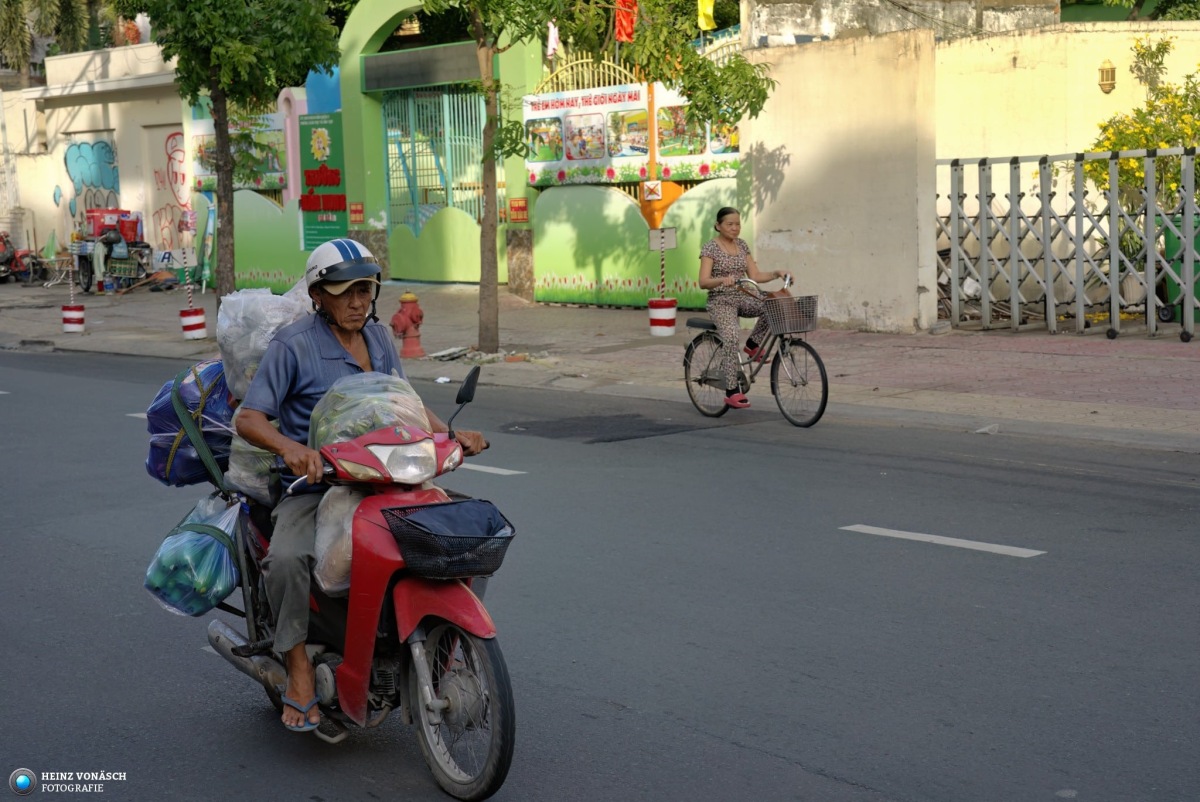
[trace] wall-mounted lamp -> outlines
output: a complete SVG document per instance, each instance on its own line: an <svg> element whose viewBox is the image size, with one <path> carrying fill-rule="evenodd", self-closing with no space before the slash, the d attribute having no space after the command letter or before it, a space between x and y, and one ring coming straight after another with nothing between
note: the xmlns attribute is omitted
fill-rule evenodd
<svg viewBox="0 0 1200 802"><path fill-rule="evenodd" d="M1115 87L1116 83L1116 71L1114 66L1110 60L1106 59L1101 64L1099 68L1099 88L1106 94L1111 93Z"/></svg>

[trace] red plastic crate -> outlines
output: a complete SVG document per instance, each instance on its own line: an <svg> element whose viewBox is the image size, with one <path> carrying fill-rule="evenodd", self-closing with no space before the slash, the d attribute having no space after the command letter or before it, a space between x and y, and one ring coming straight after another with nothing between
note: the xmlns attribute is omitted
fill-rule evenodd
<svg viewBox="0 0 1200 802"><path fill-rule="evenodd" d="M105 230L118 228L121 216L130 214L129 210L115 209L89 209L85 211L88 236L99 237Z"/></svg>
<svg viewBox="0 0 1200 802"><path fill-rule="evenodd" d="M118 220L118 228L123 239L128 243L138 241L138 228L139 220L136 218L129 218Z"/></svg>

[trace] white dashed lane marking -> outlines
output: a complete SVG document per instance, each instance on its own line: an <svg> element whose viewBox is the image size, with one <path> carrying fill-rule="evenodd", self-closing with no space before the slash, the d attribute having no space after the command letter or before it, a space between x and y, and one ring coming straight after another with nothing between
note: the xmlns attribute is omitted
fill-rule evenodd
<svg viewBox="0 0 1200 802"><path fill-rule="evenodd" d="M511 475L521 475L527 472L467 463L460 466L460 468L498 475L508 476Z"/></svg>
<svg viewBox="0 0 1200 802"><path fill-rule="evenodd" d="M841 526L842 530L929 543L940 545L981 551L1022 558L1034 557L1047 553L1042 551L933 535L920 533L908 532L864 525Z"/></svg>

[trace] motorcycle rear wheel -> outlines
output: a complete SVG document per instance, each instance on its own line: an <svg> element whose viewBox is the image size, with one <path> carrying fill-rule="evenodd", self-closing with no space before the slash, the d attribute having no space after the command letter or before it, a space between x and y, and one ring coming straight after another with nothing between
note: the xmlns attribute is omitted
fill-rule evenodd
<svg viewBox="0 0 1200 802"><path fill-rule="evenodd" d="M411 673L410 694L420 747L425 760L440 787L451 796L467 802L486 799L499 790L506 778L513 757L515 733L514 701L508 672L499 646L495 639L479 638L450 623L438 622L429 629L425 647L436 698L449 702L440 723L434 723L422 703L415 670Z"/></svg>

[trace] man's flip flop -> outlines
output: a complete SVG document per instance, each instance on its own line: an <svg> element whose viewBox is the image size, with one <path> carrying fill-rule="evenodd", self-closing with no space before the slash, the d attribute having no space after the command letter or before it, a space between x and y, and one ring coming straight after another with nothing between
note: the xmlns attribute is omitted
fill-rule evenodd
<svg viewBox="0 0 1200 802"><path fill-rule="evenodd" d="M318 700L315 696L307 706L303 706L294 700L282 694L281 699L284 704L301 712L305 718L305 724L297 726L284 724L284 726L289 730L297 732L308 732L314 730L320 725L320 721L314 722L309 720L307 715L310 710L318 704Z"/></svg>

